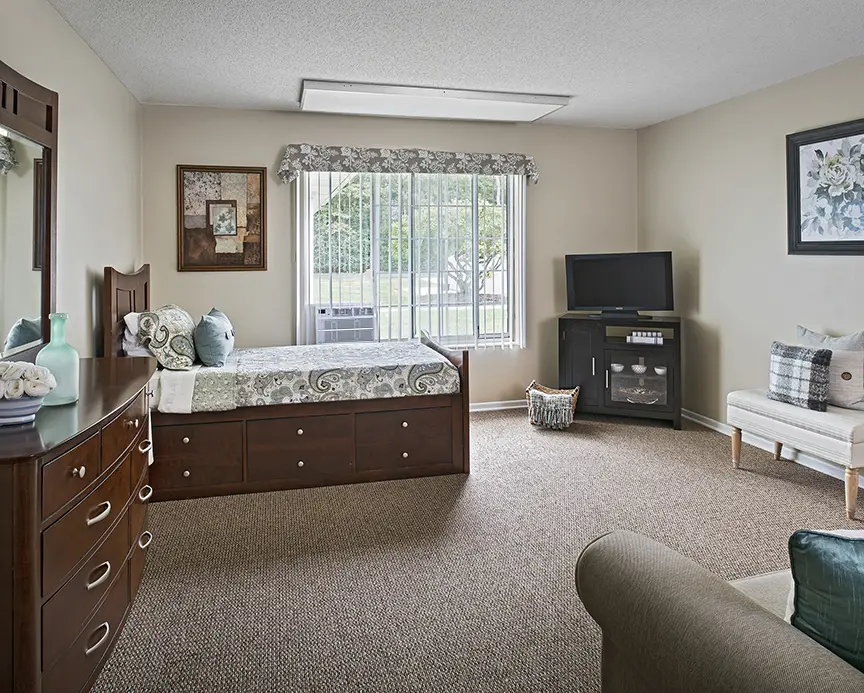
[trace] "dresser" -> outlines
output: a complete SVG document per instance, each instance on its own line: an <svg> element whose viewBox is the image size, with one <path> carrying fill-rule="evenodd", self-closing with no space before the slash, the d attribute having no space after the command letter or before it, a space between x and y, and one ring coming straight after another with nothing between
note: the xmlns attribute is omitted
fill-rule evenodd
<svg viewBox="0 0 864 693"><path fill-rule="evenodd" d="M122 628L137 591L153 535L147 528L147 505L154 491L149 483L150 436L147 384L156 367L155 359L81 359L80 400L76 404L41 408L33 425L0 428L0 690L21 693L76 693L90 688Z"/></svg>

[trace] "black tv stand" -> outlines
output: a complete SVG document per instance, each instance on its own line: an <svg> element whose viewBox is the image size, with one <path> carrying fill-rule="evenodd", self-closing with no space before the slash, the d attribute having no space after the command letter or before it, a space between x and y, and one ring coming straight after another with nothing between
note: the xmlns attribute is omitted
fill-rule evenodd
<svg viewBox="0 0 864 693"><path fill-rule="evenodd" d="M681 320L675 316L654 316L626 315L621 311L610 315L569 313L559 317L559 388L581 387L576 412L607 414L666 420L670 421L676 430L681 429ZM660 331L664 337L663 345L633 343L627 342L627 334L639 331Z"/></svg>

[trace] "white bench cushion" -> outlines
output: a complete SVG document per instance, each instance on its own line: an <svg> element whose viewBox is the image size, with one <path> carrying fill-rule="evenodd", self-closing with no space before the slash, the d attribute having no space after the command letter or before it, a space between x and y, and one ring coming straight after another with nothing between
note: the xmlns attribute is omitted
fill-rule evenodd
<svg viewBox="0 0 864 693"><path fill-rule="evenodd" d="M789 447L813 454L839 464L854 467L864 466L864 411L846 409L830 406L826 412L817 412L768 399L765 389L733 391L727 397L727 420L730 425L781 442Z"/></svg>

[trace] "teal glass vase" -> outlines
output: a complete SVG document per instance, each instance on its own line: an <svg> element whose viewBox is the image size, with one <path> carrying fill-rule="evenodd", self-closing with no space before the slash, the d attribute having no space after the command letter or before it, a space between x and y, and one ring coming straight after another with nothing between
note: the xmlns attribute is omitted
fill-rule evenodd
<svg viewBox="0 0 864 693"><path fill-rule="evenodd" d="M79 354L74 348L66 342L66 323L69 315L65 313L53 313L49 314L51 329L51 338L49 343L38 352L35 363L46 368L54 375L58 386L46 396L43 403L44 406L54 406L72 403L77 401L79 397Z"/></svg>

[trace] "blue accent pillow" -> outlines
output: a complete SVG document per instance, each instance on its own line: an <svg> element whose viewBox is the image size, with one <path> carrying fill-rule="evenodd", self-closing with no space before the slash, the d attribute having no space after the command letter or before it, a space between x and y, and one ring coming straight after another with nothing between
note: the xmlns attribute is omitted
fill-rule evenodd
<svg viewBox="0 0 864 693"><path fill-rule="evenodd" d="M214 307L208 314L202 317L195 329L194 336L195 348L202 363L206 366L224 366L228 356L234 348L235 336L233 327L227 316Z"/></svg>
<svg viewBox="0 0 864 693"><path fill-rule="evenodd" d="M803 530L794 533L789 539L789 553L794 586L794 611L791 616L791 624L851 665L864 672L864 537L843 536L826 532Z"/></svg>
<svg viewBox="0 0 864 693"><path fill-rule="evenodd" d="M14 323L5 341L4 350L11 350L36 341L40 341L42 337L41 322L41 318L31 319L22 318Z"/></svg>

